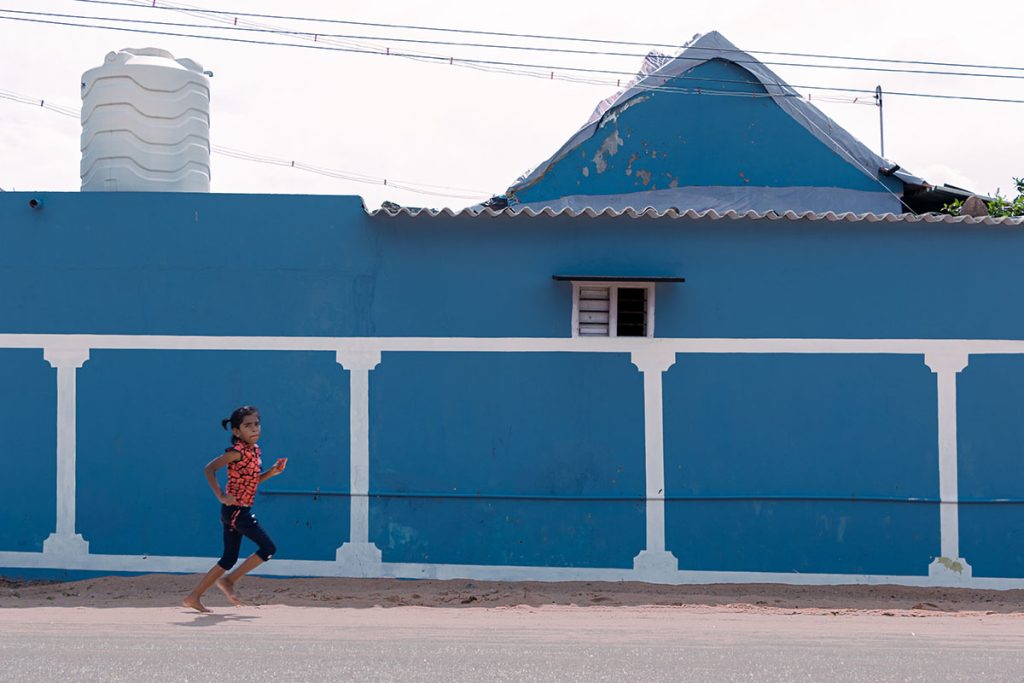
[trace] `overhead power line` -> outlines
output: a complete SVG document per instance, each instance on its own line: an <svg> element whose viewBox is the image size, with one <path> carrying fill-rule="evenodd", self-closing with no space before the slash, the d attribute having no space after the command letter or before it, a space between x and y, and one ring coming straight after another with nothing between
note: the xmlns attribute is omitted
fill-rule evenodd
<svg viewBox="0 0 1024 683"><path fill-rule="evenodd" d="M745 98L802 97L796 92L787 92L774 94L728 90L718 90L697 86L689 88L664 85L652 85L646 82L636 82L631 78L620 78L615 81L537 70L535 65L523 65L526 69L513 69L480 64L459 59L452 61L449 57L414 53L402 53L381 50L377 48L336 48L337 51L352 52L359 54L386 55L435 63L448 63L455 66L500 73L592 85L611 86L621 88L625 85L644 92L665 92L691 95L737 97ZM133 33L151 33L163 35L194 37L190 34L146 31L116 27L38 20L37 23L52 24L77 28L93 28L109 30L121 30ZM819 94L814 100L823 102L873 106L872 98L859 96L847 98ZM330 49L322 45L308 45L224 38L227 42L313 49ZM700 83L726 83L750 86L752 82L744 80L681 76L674 79ZM807 89L829 91L833 88L814 86L803 86ZM193 36L202 39L217 40L216 36ZM0 20L5 19L27 21L31 20L0 16ZM862 95L872 93L866 90L850 90ZM622 76L624 72L610 72ZM181 9L183 13L189 14L189 10ZM807 95L809 101L813 98Z"/></svg>
<svg viewBox="0 0 1024 683"><path fill-rule="evenodd" d="M13 21L153 35L160 35L245 44L308 49L329 52L342 52L378 56L404 57L450 65L485 66L500 66L534 70L530 73L520 72L509 72L514 74L547 79L606 85L611 82L568 77L560 72L621 76L633 77L632 72L588 68L449 57L400 52L388 50L341 47L313 43L301 44L155 30L79 23L11 16L0 16L0 20ZM1024 104L1024 99L1003 98L896 91L887 91L886 95L937 99ZM684 89L661 86L650 86L641 83L633 85L640 89L698 95L758 96L756 94L715 91L700 88ZM873 95L874 90L828 86L792 85L781 83L774 83L769 85L833 92L844 92ZM686 79L691 77L679 76L670 80ZM723 79L706 79L719 82ZM621 86L621 77L617 83Z"/></svg>
<svg viewBox="0 0 1024 683"><path fill-rule="evenodd" d="M380 28L501 37L628 46L650 48L680 49L683 45L660 43L654 43L544 34L531 34L430 26L347 20L289 15L281 15L190 7L189 11L212 15L296 21ZM826 59L945 67L1019 71L1024 72L1024 66L983 65L979 64L837 55L778 51L727 49L721 51L778 56ZM170 11L179 10L186 6L157 1L136 3L112 0L73 0L81 3Z"/></svg>
<svg viewBox="0 0 1024 683"><path fill-rule="evenodd" d="M78 19L179 28L210 29L221 31L244 32L303 38L315 40L333 38L448 47L521 51L591 56L645 58L647 53L614 52L486 43L474 43L386 36L359 35L231 25L215 27L201 24L125 18L3 9L7 13L69 19ZM1024 80L1024 74L991 73L898 68L832 64L820 64L749 60L738 58L732 62L739 64L760 64L801 68L943 76ZM202 9L194 10L189 9L190 13L203 13ZM79 0L92 2L95 0Z"/></svg>
<svg viewBox="0 0 1024 683"><path fill-rule="evenodd" d="M65 116L78 118L80 115L79 110L70 107L48 103L44 99L32 98L10 91L0 89L0 98L46 109Z"/></svg>
<svg viewBox="0 0 1024 683"><path fill-rule="evenodd" d="M215 145L211 145L211 151L215 154L250 162L290 168L329 177L367 184L380 185L424 195L463 199L478 199L491 196L491 192L474 189L391 179L349 171L328 168L299 161L258 154L234 148ZM3 99L44 109L67 117L79 119L80 111L71 107L51 103L43 99L31 97L10 91L0 89L0 99Z"/></svg>
<svg viewBox="0 0 1024 683"><path fill-rule="evenodd" d="M474 68L481 67L495 67L498 72L552 80L561 80L586 84L622 87L624 81L628 84L635 73L623 71L569 67L473 59L394 51L377 48L359 48L339 47L318 43L300 44L227 37L130 28L126 27L76 23L51 20L4 16L0 15L0 20L20 21L78 28L87 28L153 35L162 35L246 44L297 48L412 59L434 63ZM722 91L698 87L688 88L640 83L635 83L631 85L641 90L718 96L744 97L749 98L783 96L801 97L797 94L775 95L770 94L730 91ZM684 76L679 76L670 80L751 85L751 81ZM554 72L556 70L576 73L620 76L616 81L596 79ZM833 91L837 88L822 86L797 86L812 90ZM874 91L862 89L846 89L850 92L870 94ZM858 104L858 98L848 101ZM1 8L0 12L11 12ZM773 84L782 87L786 84ZM511 69L499 67L516 67ZM40 13L27 12L36 15ZM213 29L217 27L202 27Z"/></svg>

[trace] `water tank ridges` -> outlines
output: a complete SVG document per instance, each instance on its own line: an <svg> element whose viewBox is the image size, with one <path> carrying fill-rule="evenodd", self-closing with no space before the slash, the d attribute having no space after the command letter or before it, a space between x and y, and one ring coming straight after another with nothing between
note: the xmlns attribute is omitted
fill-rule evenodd
<svg viewBox="0 0 1024 683"><path fill-rule="evenodd" d="M93 145L84 152L81 163L80 172L82 179L102 171L103 166L111 159L131 159L134 165L153 173L165 172L174 173L189 163L204 167L209 175L209 150L206 140L188 137L172 145L156 145L141 143L133 136L115 132L97 134L113 136L111 140L103 140L101 144Z"/></svg>
<svg viewBox="0 0 1024 683"><path fill-rule="evenodd" d="M110 185L112 191L122 190L126 187L144 186L158 188L152 191L166 191L165 186L172 183L177 187L174 191L185 192L209 192L209 167L188 162L181 168L170 171L160 171L156 172L137 166L134 160L126 157L112 157L107 160L111 163L103 168L101 174L93 173L83 177L83 185L87 183L98 187L102 184Z"/></svg>
<svg viewBox="0 0 1024 683"><path fill-rule="evenodd" d="M117 102L133 105L137 108L148 107L141 112L147 115L165 117L182 108L191 107L207 111L209 103L209 91L205 86L192 82L182 83L180 87L173 90L161 90L145 87L128 75L127 77L102 77L97 79L83 96L83 105L81 116L83 123L89 119L94 107Z"/></svg>
<svg viewBox="0 0 1024 683"><path fill-rule="evenodd" d="M140 145L173 145L189 138L205 140L209 149L207 132L209 127L205 120L197 117L191 117L186 119L173 121L173 124L159 129L146 129L141 126L128 126L121 128L115 128L111 127L101 130L93 128L88 132L83 131L81 149L83 153L92 146L97 137L104 135L124 134L133 138ZM140 122L148 122L143 117ZM91 137L86 138L86 133ZM143 135L149 136L143 139Z"/></svg>
<svg viewBox="0 0 1024 683"><path fill-rule="evenodd" d="M176 59L167 51L151 48L109 52L102 66L88 71L82 76L82 95L81 178L83 191L159 191L208 192L210 179L209 106L209 81L199 64L187 59Z"/></svg>

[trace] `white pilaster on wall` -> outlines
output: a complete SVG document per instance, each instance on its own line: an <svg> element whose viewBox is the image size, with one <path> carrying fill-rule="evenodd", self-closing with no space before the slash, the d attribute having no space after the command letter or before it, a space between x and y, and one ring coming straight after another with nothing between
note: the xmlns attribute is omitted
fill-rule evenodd
<svg viewBox="0 0 1024 683"><path fill-rule="evenodd" d="M337 549L336 558L344 574L358 576L379 576L382 562L381 551L368 540L369 514L369 374L381 361L380 351L339 351L335 354L337 362L350 373L350 528L349 541L344 543Z"/></svg>
<svg viewBox="0 0 1024 683"><path fill-rule="evenodd" d="M957 374L968 365L968 356L966 352L951 351L926 353L924 362L937 377L940 522L940 557L936 558L929 567L929 576L940 579L944 582L958 583L971 577L972 571L970 566L960 555L959 540L958 492L957 399Z"/></svg>
<svg viewBox="0 0 1024 683"><path fill-rule="evenodd" d="M75 532L76 520L76 372L89 358L89 349L44 349L44 358L57 372L56 530L43 542L43 553L69 559L79 558L88 554L88 544L83 537Z"/></svg>
<svg viewBox="0 0 1024 683"><path fill-rule="evenodd" d="M666 549L665 536L665 499L664 433L663 422L664 410L662 388L663 373L676 362L676 352L664 349L650 349L632 352L631 360L644 376L644 416L646 479L646 548L634 558L634 569L643 580L654 582L670 582L678 569L678 559Z"/></svg>

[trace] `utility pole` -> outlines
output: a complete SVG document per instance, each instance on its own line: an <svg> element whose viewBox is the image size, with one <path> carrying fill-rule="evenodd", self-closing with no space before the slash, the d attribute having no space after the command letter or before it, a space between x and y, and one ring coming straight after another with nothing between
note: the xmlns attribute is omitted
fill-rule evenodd
<svg viewBox="0 0 1024 683"><path fill-rule="evenodd" d="M881 151L880 156L885 159L884 140L884 131L883 108L883 92L881 86L876 86L875 94L876 104L879 110L880 143Z"/></svg>

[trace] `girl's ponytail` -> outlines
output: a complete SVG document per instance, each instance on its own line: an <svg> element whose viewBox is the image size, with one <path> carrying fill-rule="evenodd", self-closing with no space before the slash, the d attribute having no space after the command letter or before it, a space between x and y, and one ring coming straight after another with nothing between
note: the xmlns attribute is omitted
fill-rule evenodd
<svg viewBox="0 0 1024 683"><path fill-rule="evenodd" d="M221 425L224 430L228 430L228 426L231 422L231 417L221 420Z"/></svg>

